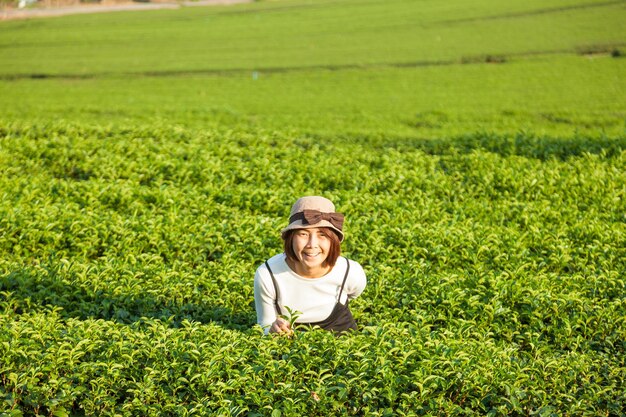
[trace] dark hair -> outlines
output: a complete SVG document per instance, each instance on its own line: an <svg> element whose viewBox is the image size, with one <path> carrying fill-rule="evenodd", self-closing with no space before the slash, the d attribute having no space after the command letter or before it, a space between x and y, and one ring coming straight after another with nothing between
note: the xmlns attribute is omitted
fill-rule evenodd
<svg viewBox="0 0 626 417"><path fill-rule="evenodd" d="M328 238L329 238L331 243L327 258L324 263L330 267L333 268L341 253L341 239L333 229L327 227L323 227L318 229ZM294 233L301 229L292 229L284 233L283 237L284 243L284 251L288 259L297 262L299 262L293 249L293 239Z"/></svg>

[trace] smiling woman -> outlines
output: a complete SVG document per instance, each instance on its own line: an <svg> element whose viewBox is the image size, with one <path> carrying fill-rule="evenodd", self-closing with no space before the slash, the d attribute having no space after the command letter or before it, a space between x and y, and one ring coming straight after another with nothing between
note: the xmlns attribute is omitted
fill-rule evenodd
<svg viewBox="0 0 626 417"><path fill-rule="evenodd" d="M340 256L340 245L344 238L343 231L344 214L335 212L334 204L326 198L317 196L307 196L299 199L292 207L288 226L281 231L284 244L284 253L273 256L256 270L254 283L255 304L258 324L264 328L265 333L292 334L292 324L283 314L288 311L292 317L292 322L339 332L358 329L356 323L348 307L349 300L359 297L366 285L366 278L362 267L356 262Z"/></svg>

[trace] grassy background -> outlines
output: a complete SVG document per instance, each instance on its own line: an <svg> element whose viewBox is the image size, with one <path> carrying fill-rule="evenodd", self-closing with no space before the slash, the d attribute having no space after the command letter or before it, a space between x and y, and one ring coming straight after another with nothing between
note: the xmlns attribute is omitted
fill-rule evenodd
<svg viewBox="0 0 626 417"><path fill-rule="evenodd" d="M626 91L624 49L624 1L475 2L285 0L226 7L89 15L0 23L0 415L239 415L243 416L412 415L625 415L626 341L626 238ZM293 200L304 194L326 194L347 214L345 254L365 266L368 289L351 305L362 331L339 339L325 332L298 333L293 339L265 337L254 324L252 277L258 264L282 249L278 234Z"/></svg>
<svg viewBox="0 0 626 417"><path fill-rule="evenodd" d="M61 120L110 125L163 123L195 128L226 128L284 130L327 137L340 136L352 137L377 136L420 138L456 136L478 131L489 131L513 135L522 131L570 137L582 132L593 137L600 135L616 136L623 134L626 111L623 60L607 57L592 59L576 56L516 60L505 64L480 64L406 68L354 69L339 71L302 71L280 74L262 74L256 79L249 73L229 76L117 77L77 80L73 79L17 80L0 82L0 92L5 99L2 114L10 120Z"/></svg>
<svg viewBox="0 0 626 417"><path fill-rule="evenodd" d="M176 10L87 15L2 23L0 34L0 112L7 121L41 119L104 123L163 123L199 127L234 126L246 128L289 129L302 133L324 135L388 135L417 138L450 136L482 130L514 135L521 131L570 137L580 132L592 135L623 135L626 110L626 87L623 58L626 31L621 23L626 16L623 2L535 2L504 4L492 1L468 3L341 1L306 2L279 1L220 8L191 8Z"/></svg>
<svg viewBox="0 0 626 417"><path fill-rule="evenodd" d="M8 75L35 74L89 75L139 73L161 73L174 71L247 70L334 67L361 65L455 62L485 55L517 55L576 51L581 48L599 46L610 48L623 45L626 32L622 24L625 13L622 1L573 1L528 2L511 5L491 0L472 5L459 1L443 5L433 1L417 2L397 0L388 1L334 1L317 2L286 1L234 6L227 9L214 8L150 11L138 16L132 12L3 23L1 59L4 63L0 73Z"/></svg>

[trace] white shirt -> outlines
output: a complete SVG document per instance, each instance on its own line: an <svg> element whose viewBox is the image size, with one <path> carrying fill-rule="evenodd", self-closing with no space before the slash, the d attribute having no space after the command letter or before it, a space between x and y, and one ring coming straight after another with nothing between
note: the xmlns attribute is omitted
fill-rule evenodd
<svg viewBox="0 0 626 417"><path fill-rule="evenodd" d="M335 265L331 271L322 277L318 278L305 278L292 271L286 262L286 255L283 253L269 258L268 263L274 275L280 296L278 303L282 314L288 314L287 307L300 314L296 322L307 323L322 321L330 315L336 303L347 268L347 258L339 257ZM274 304L276 293L270 274L266 266L262 264L256 271L254 279L254 291L257 322L268 333L270 325L276 320L277 314ZM348 299L354 299L362 293L366 285L366 278L363 268L357 262L350 260L350 270L342 294L340 302L344 305Z"/></svg>

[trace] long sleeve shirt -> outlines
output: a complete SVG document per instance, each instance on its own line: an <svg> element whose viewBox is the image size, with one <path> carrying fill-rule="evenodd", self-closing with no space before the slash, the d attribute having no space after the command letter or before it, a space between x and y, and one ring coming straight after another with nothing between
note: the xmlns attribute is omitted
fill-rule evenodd
<svg viewBox="0 0 626 417"><path fill-rule="evenodd" d="M331 271L322 277L318 278L304 278L293 272L286 262L286 256L284 253L269 258L268 263L274 275L280 296L278 302L282 314L288 314L287 307L300 314L296 322L310 323L324 320L330 315L337 301L347 266L346 258L340 256ZM254 285L255 306L257 315L257 323L262 326L267 334L271 325L278 318L274 303L276 292L269 272L264 263L255 272ZM358 297L366 287L366 278L363 268L357 262L350 260L350 269L340 301L343 305L348 300Z"/></svg>

